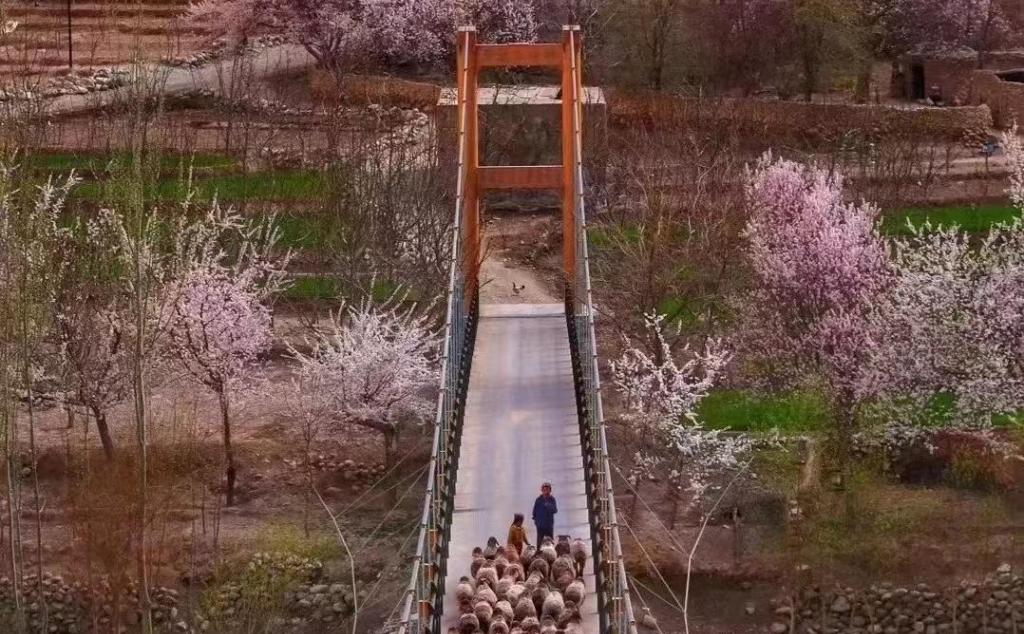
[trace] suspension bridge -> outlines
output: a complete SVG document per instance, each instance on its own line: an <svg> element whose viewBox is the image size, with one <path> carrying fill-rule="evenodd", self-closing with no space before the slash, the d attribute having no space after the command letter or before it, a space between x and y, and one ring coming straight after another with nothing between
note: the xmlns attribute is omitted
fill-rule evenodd
<svg viewBox="0 0 1024 634"><path fill-rule="evenodd" d="M583 159L582 49L580 27L566 26L560 42L533 44L481 44L473 27L458 30L458 174L442 370L428 483L414 564L399 622L399 634L440 634L458 622L454 590L459 577L468 573L472 549L494 535L503 540L513 512L529 513L541 481L551 482L559 502L555 533L588 539L592 549L584 575L588 596L581 610L586 633L635 634L636 628L621 550L603 415L588 252ZM564 304L480 305L481 196L489 190L556 190L562 197ZM534 166L488 166L480 164L479 75L486 68L535 67L556 69L561 77L562 164Z"/></svg>

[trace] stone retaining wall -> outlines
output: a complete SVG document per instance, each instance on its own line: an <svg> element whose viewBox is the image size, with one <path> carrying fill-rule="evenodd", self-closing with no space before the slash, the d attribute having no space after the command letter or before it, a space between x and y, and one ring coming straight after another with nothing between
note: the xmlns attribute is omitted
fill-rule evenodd
<svg viewBox="0 0 1024 634"><path fill-rule="evenodd" d="M849 588L824 589L817 587L805 588L792 606L789 599L782 600L775 611L775 621L769 630L774 634L1015 634L1024 629L1024 579L1013 572L1010 564L1005 564L980 583L964 582L957 587L941 591L923 584L910 588L881 584L859 592Z"/></svg>
<svg viewBox="0 0 1024 634"><path fill-rule="evenodd" d="M681 126L727 125L739 134L761 138L769 145L781 142L795 142L807 145L817 145L837 142L852 131L878 136L902 136L922 139L958 141L975 137L992 126L992 115L987 105L956 107L899 107L878 105L828 104L750 99L708 99L664 95L611 93L609 97L610 122L612 126L627 127L674 122Z"/></svg>

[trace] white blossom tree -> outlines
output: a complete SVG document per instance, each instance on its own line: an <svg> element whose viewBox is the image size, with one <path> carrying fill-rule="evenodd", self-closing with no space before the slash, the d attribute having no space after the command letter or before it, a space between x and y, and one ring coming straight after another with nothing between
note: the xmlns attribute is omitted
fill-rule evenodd
<svg viewBox="0 0 1024 634"><path fill-rule="evenodd" d="M182 245L190 268L164 290L170 295L170 351L191 378L214 393L218 400L221 415L222 437L225 453L226 505L233 506L237 471L232 443L232 408L237 398L255 385L261 375L255 363L268 349L272 341L271 317L266 302L282 288L284 271L288 260L288 254L275 255L277 232L272 218L252 225L230 210L223 213L215 203L205 223L196 225L194 232Z"/></svg>
<svg viewBox="0 0 1024 634"><path fill-rule="evenodd" d="M721 377L732 356L719 340L709 340L700 353L693 353L687 346L678 354L673 351L665 336L664 315L647 315L645 319L648 336L657 343L656 355L646 352L643 345L628 339L622 356L612 364L612 379L626 406L625 421L638 428L642 444L635 457L631 477L634 490L649 471L660 463L658 457L649 455L647 444L650 440L669 447L675 452L678 475L673 479L686 479L695 501L699 501L709 486L713 475L739 466L739 456L750 447L745 439L722 434L720 430L705 430L696 412L697 406ZM685 468L685 477L680 472Z"/></svg>
<svg viewBox="0 0 1024 634"><path fill-rule="evenodd" d="M335 316L329 329L317 339L310 355L293 348L291 352L299 365L300 384L307 390L309 408L326 413L331 422L369 429L382 434L386 465L391 465L401 429L411 424L421 424L430 420L436 404L431 389L437 382L436 366L439 339L431 324L429 315L412 307L402 308L402 296L396 295L379 306L366 299L358 305L343 307Z"/></svg>

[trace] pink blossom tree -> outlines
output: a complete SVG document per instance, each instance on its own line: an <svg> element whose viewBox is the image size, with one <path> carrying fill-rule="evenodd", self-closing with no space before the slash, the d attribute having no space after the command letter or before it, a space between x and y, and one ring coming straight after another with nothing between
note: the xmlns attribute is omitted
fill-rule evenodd
<svg viewBox="0 0 1024 634"><path fill-rule="evenodd" d="M224 213L215 204L208 223L197 225L182 247L190 268L164 291L171 295L170 349L173 356L191 378L214 393L219 402L225 455L226 503L233 506L237 473L232 443L232 408L238 398L253 387L260 374L255 362L269 347L272 340L271 316L265 302L282 287L288 255L275 255L277 235L272 218L251 226L231 211Z"/></svg>
<svg viewBox="0 0 1024 634"><path fill-rule="evenodd" d="M879 210L867 203L851 204L844 202L842 178L820 169L766 155L748 175L746 190L749 221L745 232L754 288L739 309L744 317L739 345L773 387L819 382L831 399L837 422L836 435L841 464L846 465L859 407L871 394L872 386L864 381L863 365L873 346L870 313L889 276L886 248L874 225Z"/></svg>
<svg viewBox="0 0 1024 634"><path fill-rule="evenodd" d="M431 388L437 384L436 364L439 339L431 326L429 316L413 307L401 308L401 296L395 296L380 306L364 300L360 305L345 307L336 315L329 329L318 338L310 355L292 348L291 353L298 363L299 382L308 392L308 408L325 413L333 423L365 428L382 434L386 465L390 466L401 429L405 426L429 421L436 405Z"/></svg>
<svg viewBox="0 0 1024 634"><path fill-rule="evenodd" d="M456 27L461 24L479 24L482 37L497 41L527 41L537 37L532 3L515 0L201 0L190 7L189 15L191 20L213 30L215 34L240 42L250 37L267 33L282 33L302 44L321 66L331 72L339 81L356 63L370 60L391 65L439 62L450 58L454 50Z"/></svg>

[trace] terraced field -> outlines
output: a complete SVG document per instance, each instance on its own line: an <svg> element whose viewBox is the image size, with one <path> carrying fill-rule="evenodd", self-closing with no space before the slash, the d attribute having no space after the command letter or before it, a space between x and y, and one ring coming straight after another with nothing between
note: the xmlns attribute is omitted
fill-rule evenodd
<svg viewBox="0 0 1024 634"><path fill-rule="evenodd" d="M70 2L70 16L75 70L122 65L138 56L147 60L184 56L206 47L207 34L182 20L188 2L184 0L144 1L105 0L89 2ZM67 73L68 67L68 4L63 0L15 1L7 6L7 20L17 22L16 31L0 39L0 76L7 79Z"/></svg>

